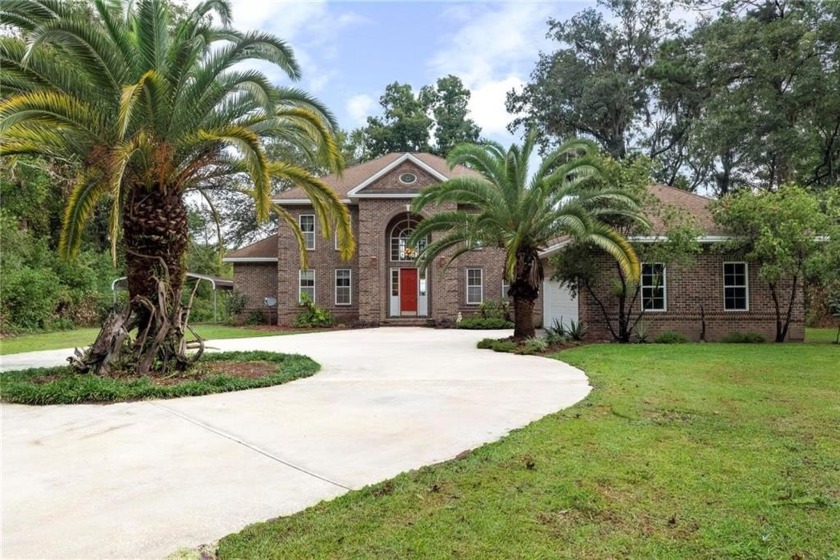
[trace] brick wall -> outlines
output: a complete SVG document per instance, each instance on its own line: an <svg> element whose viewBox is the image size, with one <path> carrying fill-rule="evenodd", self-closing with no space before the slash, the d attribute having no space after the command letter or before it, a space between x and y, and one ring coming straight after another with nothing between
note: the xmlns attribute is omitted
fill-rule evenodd
<svg viewBox="0 0 840 560"><path fill-rule="evenodd" d="M768 285L758 279L758 267L752 263L748 264L749 311L728 311L724 309L723 262L743 262L739 255L722 255L707 246L691 265L668 265L666 273L667 311L647 311L643 318L651 341L664 331L677 331L692 340L699 340L701 332L701 304L705 311L706 341L716 341L733 332L756 332L761 334L769 341L774 340L776 328L774 307ZM584 290L581 299L581 318L587 322L591 339L611 339L603 314L592 296ZM598 297L610 311L610 321L616 326L618 299L612 293L612 285L616 278L614 261L605 255L598 260L605 273L596 289ZM804 306L803 293L801 287L797 293L788 339L794 341L804 340ZM634 305L634 314L640 309L641 303L638 298Z"/></svg>
<svg viewBox="0 0 840 560"><path fill-rule="evenodd" d="M245 295L245 307L241 319L245 316L256 311L264 314L264 323L270 323L276 322L276 309L266 307L264 301L266 297L277 297L277 263L267 263L234 263L234 291Z"/></svg>
<svg viewBox="0 0 840 560"><path fill-rule="evenodd" d="M336 250L334 237L324 238L322 225L316 222L316 235L315 250L307 252L308 268L315 270L315 303L319 306L330 310L336 322L348 324L358 317L359 300L358 251L350 261L343 261ZM289 228L285 223L280 223L278 239L278 261L274 277L276 282L278 323L284 325L290 325L301 310L298 304L299 298L299 272L301 265L300 254L296 239ZM335 305L335 273L335 269L351 269L351 305ZM302 214L314 214L310 206L290 206L286 209L296 218ZM358 209L351 206L351 220L354 233L359 231Z"/></svg>

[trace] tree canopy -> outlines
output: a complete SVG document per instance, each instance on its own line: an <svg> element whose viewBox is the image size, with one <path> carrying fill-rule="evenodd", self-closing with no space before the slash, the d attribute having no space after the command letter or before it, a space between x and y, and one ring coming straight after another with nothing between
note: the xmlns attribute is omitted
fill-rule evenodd
<svg viewBox="0 0 840 560"><path fill-rule="evenodd" d="M774 189L790 181L821 188L840 185L840 4L831 0L796 1L748 0L719 3L702 0L694 3L699 20L691 29L673 20L674 0L599 0L599 9L589 7L566 21L549 20L549 36L557 42L557 50L542 54L525 89L508 95L508 110L522 114L511 126L537 126L547 142L555 144L576 135L591 138L616 159L639 153L647 154L656 164L657 179L686 189L704 188L720 195L742 187Z"/></svg>
<svg viewBox="0 0 840 560"><path fill-rule="evenodd" d="M416 95L410 84L390 83L379 100L384 114L380 117L368 117L366 126L351 132L347 138L351 147L348 151L356 154L356 159L364 161L392 152L430 152L445 157L454 146L463 142L474 142L479 139L480 129L468 116L468 103L471 93L457 76L449 75L437 80L436 84L424 86Z"/></svg>

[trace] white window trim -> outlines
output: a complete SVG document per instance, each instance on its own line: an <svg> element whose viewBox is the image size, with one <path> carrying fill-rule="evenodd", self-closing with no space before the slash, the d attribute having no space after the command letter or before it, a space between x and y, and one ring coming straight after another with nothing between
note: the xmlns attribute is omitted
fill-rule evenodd
<svg viewBox="0 0 840 560"><path fill-rule="evenodd" d="M724 261L722 265L722 274L723 288L722 292L723 304L723 308L725 312L748 312L750 309L750 292L749 269L749 264L745 261ZM742 286L728 285L726 283L726 278L725 269L727 264L742 264L744 265L745 291L745 298L746 306L742 309L728 309L726 306L726 287L740 287Z"/></svg>
<svg viewBox="0 0 840 560"><path fill-rule="evenodd" d="M308 232L304 231L302 227L302 221L304 217L311 217L313 229L312 230L312 247L306 247L306 251L315 251L317 246L316 223L316 219L314 214L301 214L298 218L298 224L299 228L303 234L305 242L306 244L306 237Z"/></svg>
<svg viewBox="0 0 840 560"><path fill-rule="evenodd" d="M661 309L645 309L644 292L645 287L642 283L643 275L640 276L640 305L642 313L663 313L668 311L668 291L667 284L668 276L666 263L661 262L643 262L641 265L642 270L645 265L650 265L654 266L658 265L662 265L662 279L663 303L664 307Z"/></svg>
<svg viewBox="0 0 840 560"><path fill-rule="evenodd" d="M334 301L336 306L352 306L352 269L336 269L334 277ZM338 297L339 287L337 283L338 281L338 273L341 271L347 271L349 274L349 286L346 288L349 290L349 294L347 303L338 303Z"/></svg>
<svg viewBox="0 0 840 560"><path fill-rule="evenodd" d="M465 299L466 305L480 305L483 301L483 269L475 267L465 268ZM479 276L480 284L476 286L480 288L480 298L478 302L470 301L470 287L476 287L470 285L470 271L474 270L479 271Z"/></svg>
<svg viewBox="0 0 840 560"><path fill-rule="evenodd" d="M339 251L339 243L337 234L337 230L335 233L334 231L334 247L335 251Z"/></svg>
<svg viewBox="0 0 840 560"><path fill-rule="evenodd" d="M312 271L312 298L313 304L316 300L316 285L317 287L316 278L316 273L314 269L299 269L298 295L298 304L300 304L302 300L300 296L302 292L302 277L304 272Z"/></svg>

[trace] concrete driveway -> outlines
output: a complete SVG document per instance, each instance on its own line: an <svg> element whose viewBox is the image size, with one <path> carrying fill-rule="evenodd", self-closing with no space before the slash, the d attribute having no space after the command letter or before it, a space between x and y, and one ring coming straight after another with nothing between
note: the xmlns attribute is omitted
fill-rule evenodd
<svg viewBox="0 0 840 560"><path fill-rule="evenodd" d="M581 400L591 390L584 373L559 361L476 350L475 341L486 336L503 336L501 332L399 328L384 328L220 341L210 344L222 350L255 349L303 353L322 363L322 370L313 377L277 387L183 399L116 404L36 407L2 404L2 558L160 558L179 549L213 541L255 522L296 512L319 502L424 465L444 461Z"/></svg>

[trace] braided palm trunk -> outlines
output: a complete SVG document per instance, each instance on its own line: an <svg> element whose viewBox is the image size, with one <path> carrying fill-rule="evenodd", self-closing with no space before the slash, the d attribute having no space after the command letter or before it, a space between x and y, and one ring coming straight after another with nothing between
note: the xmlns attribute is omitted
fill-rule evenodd
<svg viewBox="0 0 840 560"><path fill-rule="evenodd" d="M122 212L126 269L130 306L124 311L113 315L105 324L96 341L87 353L72 361L79 369L101 373L116 367L142 375L159 374L185 369L201 354L189 358L186 354L185 334L188 318L188 307L181 306L181 294L185 275L184 260L188 239L188 216L186 207L178 190L165 185L154 185L150 188L136 184L129 193ZM130 342L129 333L136 330L136 337Z"/></svg>

